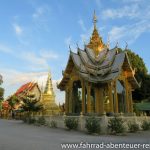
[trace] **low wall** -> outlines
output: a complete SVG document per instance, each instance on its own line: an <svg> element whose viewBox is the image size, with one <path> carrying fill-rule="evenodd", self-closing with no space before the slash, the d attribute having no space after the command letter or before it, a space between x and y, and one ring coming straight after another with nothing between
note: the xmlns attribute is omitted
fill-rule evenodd
<svg viewBox="0 0 150 150"><path fill-rule="evenodd" d="M60 128L66 129L64 122L66 118L74 118L78 119L79 123L78 121L78 130L82 131L86 131L85 127L86 119L90 116L82 116L84 115L76 116L70 116L62 115L60 116L43 116L45 119L47 124L50 124L51 121L55 121L57 123L57 127ZM128 123L131 122L131 123L133 122L139 124L141 127L142 122L145 120L149 121L150 123L150 117L148 116L126 116L120 115L119 117L123 119L124 123L124 125L127 129L128 125ZM104 114L104 115L100 117L96 117L98 120L99 118L101 128L101 132L103 133L107 133L108 131L107 132L108 128L107 130L108 123L111 118L112 118L114 117L109 117ZM40 115L34 116L35 119L37 119L42 116Z"/></svg>

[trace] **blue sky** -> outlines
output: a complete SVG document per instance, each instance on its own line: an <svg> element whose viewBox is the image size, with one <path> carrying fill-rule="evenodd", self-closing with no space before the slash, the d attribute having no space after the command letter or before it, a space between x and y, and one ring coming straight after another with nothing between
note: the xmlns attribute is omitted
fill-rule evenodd
<svg viewBox="0 0 150 150"><path fill-rule="evenodd" d="M113 48L118 40L120 48L125 48L125 42L127 42L130 49L131 49L142 57L150 73L150 57L149 53L150 49L149 41L150 37L150 1L146 0L73 0L12 0L14 1L6 0L0 0L0 16L1 20L0 27L0 72L3 76L4 81L3 86L5 89L5 97L6 97L16 91L19 86L28 81L38 81L42 84L45 80L47 72L50 68L54 82L54 90L55 90L57 102L62 102L64 99L64 94L59 92L56 88L55 84L62 78L62 72L65 68L69 54L69 44L71 47L72 51L76 51L76 43L78 43L79 47L83 48L84 42L88 43L91 34L93 29L93 25L92 20L93 12L95 9L98 20L97 27L101 36L103 37L103 41L106 43L109 35L111 44L110 47Z"/></svg>

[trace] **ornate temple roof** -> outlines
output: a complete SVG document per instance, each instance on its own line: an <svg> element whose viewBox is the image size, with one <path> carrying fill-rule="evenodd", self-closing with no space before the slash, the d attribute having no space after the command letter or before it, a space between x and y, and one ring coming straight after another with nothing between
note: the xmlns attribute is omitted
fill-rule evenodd
<svg viewBox="0 0 150 150"><path fill-rule="evenodd" d="M95 58L95 55L92 50L86 47L84 48L86 49L82 50L78 48L78 53L70 52L70 54L67 66L63 74L63 78L58 87L63 90L65 85L69 80L70 78L69 74L71 73L73 66L75 67L79 76L85 80L86 80L93 83L104 83L113 80L119 76L121 73L123 68L126 72L127 71L132 73L133 71L131 67L127 53L125 51L118 53L118 48L116 47L110 50L108 48L104 48ZM135 78L133 73L133 75L127 78L132 85L134 89L135 88L138 87L138 83Z"/></svg>
<svg viewBox="0 0 150 150"><path fill-rule="evenodd" d="M39 85L37 83L29 82L23 85L17 90L15 94L16 96L20 94L24 94L30 91L36 86L37 86ZM38 87L38 88L39 88L40 87Z"/></svg>
<svg viewBox="0 0 150 150"><path fill-rule="evenodd" d="M59 89L64 90L67 83L70 79L70 72L71 74L73 68L77 69L77 74L83 79L89 82L96 83L103 83L108 82L117 78L122 73L122 69L123 70L127 72L130 72L130 76L126 77L131 84L133 88L134 89L138 87L139 86L137 81L134 76L133 70L130 64L130 62L127 53L124 51L118 53L118 49L117 46L112 49L108 49L110 48L104 44L101 37L100 37L96 28L96 24L97 20L94 12L93 23L94 21L94 29L89 44L86 45L83 50L79 48L77 49L77 53L70 51L70 54L66 69L63 73L63 78L59 84L58 87Z"/></svg>

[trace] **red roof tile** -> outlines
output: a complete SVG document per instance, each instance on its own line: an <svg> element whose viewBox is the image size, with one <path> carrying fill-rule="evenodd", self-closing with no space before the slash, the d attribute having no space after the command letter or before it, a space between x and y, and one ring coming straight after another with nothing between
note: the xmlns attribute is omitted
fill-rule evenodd
<svg viewBox="0 0 150 150"><path fill-rule="evenodd" d="M16 95L20 94L26 91L31 91L33 88L34 87L38 84L36 83L28 82L30 83L27 83L23 85L19 88L15 94Z"/></svg>

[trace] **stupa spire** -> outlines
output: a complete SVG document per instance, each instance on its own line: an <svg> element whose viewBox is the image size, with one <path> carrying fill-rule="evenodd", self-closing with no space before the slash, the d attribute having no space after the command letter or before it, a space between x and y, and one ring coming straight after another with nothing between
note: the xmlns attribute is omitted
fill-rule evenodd
<svg viewBox="0 0 150 150"><path fill-rule="evenodd" d="M97 17L94 9L93 21L94 25L94 29L96 29L96 24L98 20L97 21Z"/></svg>
<svg viewBox="0 0 150 150"><path fill-rule="evenodd" d="M90 39L90 41L87 46L89 48L93 50L96 56L98 55L101 50L105 47L107 46L103 43L102 38L103 37L100 37L96 26L97 20L96 14L94 10L93 21L94 25L94 29L92 35Z"/></svg>
<svg viewBox="0 0 150 150"><path fill-rule="evenodd" d="M52 85L51 74L49 70L47 80L44 92L44 94L48 94L53 95L53 89Z"/></svg>

